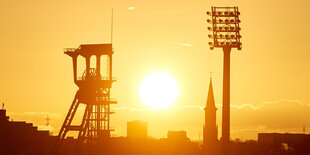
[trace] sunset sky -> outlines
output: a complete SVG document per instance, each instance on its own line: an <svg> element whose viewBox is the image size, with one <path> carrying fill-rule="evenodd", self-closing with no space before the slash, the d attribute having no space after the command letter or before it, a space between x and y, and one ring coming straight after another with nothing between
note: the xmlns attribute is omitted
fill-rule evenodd
<svg viewBox="0 0 310 155"><path fill-rule="evenodd" d="M53 133L57 134L77 90L77 86L73 82L72 59L63 53L63 48L77 48L80 44L97 43L111 43L111 9L114 8L114 22L113 45L114 50L113 65L113 76L118 78L112 89L112 96L118 99L118 104L112 106L116 113L111 116L111 125L115 130L112 134L116 136L126 136L126 122L132 120L142 120L148 122L148 135L156 138L167 137L167 130L185 130L192 140L202 139L202 133L204 118L203 108L206 102L210 76L212 71L214 93L217 106L217 123L221 131L221 119L223 56L221 48L210 51L208 43L207 16L205 12L210 10L212 6L238 6L241 13L241 31L243 47L241 51L233 49L231 55L231 137L243 139L257 139L257 132L302 132L305 125L306 132L310 133L310 59L309 42L310 30L309 25L310 1L306 0L285 1L281 0L261 0L257 1L241 0L198 0L194 1L160 0L155 1L147 0L89 0L85 1L69 0L55 0L51 1L33 0L0 0L0 51L0 101L4 102L8 113L14 120L31 122L43 129L51 129ZM176 100L168 109L152 109L144 103L139 95L140 84L147 75L158 72L165 72L175 79L178 86L178 95ZM47 113L51 119L50 127L45 126Z"/></svg>

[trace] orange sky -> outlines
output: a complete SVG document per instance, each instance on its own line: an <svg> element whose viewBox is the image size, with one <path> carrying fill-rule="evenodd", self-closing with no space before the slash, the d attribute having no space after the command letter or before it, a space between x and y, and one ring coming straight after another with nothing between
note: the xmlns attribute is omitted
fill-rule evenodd
<svg viewBox="0 0 310 155"><path fill-rule="evenodd" d="M231 56L231 101L232 107L231 134L233 138L256 139L256 132L302 132L302 125L310 126L309 116L310 88L310 55L307 41L310 34L309 24L310 2L306 0L285 1L277 0L269 0L251 1L246 0L222 1L179 1L159 0L155 1L143 0L136 0L76 1L70 0L64 1L56 0L48 2L37 0L22 1L13 0L0 2L0 49L0 99L5 101L8 112L16 120L25 120L44 127L46 114L50 114L53 131L57 133L77 89L73 82L71 58L63 54L63 48L77 47L81 44L90 43L103 43L110 42L110 22L111 8L114 8L114 34L113 45L115 52L113 59L113 74L119 79L113 86L112 95L118 99L119 104L115 106L116 113L112 117L112 125L116 130L113 134L119 136L126 135L126 120L141 120L148 121L149 127L149 135L155 137L166 137L167 130L186 130L190 138L195 140L202 136L203 112L201 108L205 105L209 79L209 72L213 71L213 83L215 98L218 108L218 124L221 129L220 109L222 92L222 52L219 48L211 52L208 45L207 17L205 13L213 5L228 6L239 6L241 13L241 31L243 46L242 51L233 50ZM147 110L147 106L139 98L139 84L147 75L159 71L167 72L176 79L179 86L179 95L177 100L170 109L160 110Z"/></svg>

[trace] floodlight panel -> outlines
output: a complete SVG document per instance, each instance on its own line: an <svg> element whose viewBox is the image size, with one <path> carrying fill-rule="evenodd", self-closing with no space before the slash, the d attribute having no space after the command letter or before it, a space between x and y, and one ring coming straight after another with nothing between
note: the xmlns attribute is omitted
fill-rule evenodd
<svg viewBox="0 0 310 155"><path fill-rule="evenodd" d="M240 21L239 18L240 12L238 11L238 7L213 7L210 9L213 9L209 13L212 19L207 21L209 22L208 23L212 24L212 27L207 28L212 32L211 38L209 34L209 38L213 39L213 45L209 46L216 47L221 47L229 45L229 46L238 48L239 49L241 45L240 41L241 35L240 37L239 31L241 30L239 26Z"/></svg>

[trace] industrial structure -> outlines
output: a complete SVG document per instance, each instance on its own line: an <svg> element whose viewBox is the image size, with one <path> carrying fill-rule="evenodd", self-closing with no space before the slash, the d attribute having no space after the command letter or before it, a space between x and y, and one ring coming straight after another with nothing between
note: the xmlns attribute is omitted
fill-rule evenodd
<svg viewBox="0 0 310 155"><path fill-rule="evenodd" d="M54 155L58 153L62 143L69 131L78 131L78 138L74 150L74 154L81 154L81 150L82 146L88 146L84 151L88 154L92 154L92 152L99 152L99 150L93 150L101 147L95 147L104 144L110 137L110 133L112 130L110 126L110 114L114 113L110 109L110 104L114 104L118 103L110 98L110 91L112 84L115 80L112 76L112 56L113 52L112 48L112 44L88 44L84 45L80 45L80 47L76 49L68 48L70 49L65 49L64 53L70 56L73 61L73 69L74 83L80 88L77 92L59 133L51 153ZM81 123L78 125L72 125L72 121L74 118L77 111L84 104L84 112ZM86 68L82 75L77 75L78 57L80 56L86 59ZM96 63L96 68L91 68L91 56L95 56ZM105 72L101 72L102 69L106 69ZM102 63L101 63L103 59L107 61Z"/></svg>
<svg viewBox="0 0 310 155"><path fill-rule="evenodd" d="M206 106L204 109L205 111L205 124L203 130L203 147L210 151L214 152L214 150L216 150L218 142L218 129L216 123L216 111L217 109L215 105L214 95L213 90L212 81L212 77L210 77L210 81L207 99Z"/></svg>
<svg viewBox="0 0 310 155"><path fill-rule="evenodd" d="M230 140L230 53L232 48L236 48L241 51L242 45L240 40L241 36L239 32L240 30L239 24L240 22L239 16L240 14L238 7L211 7L211 12L208 11L207 14L212 18L206 21L212 25L208 29L213 33L207 36L213 41L209 43L211 51L215 48L223 48L224 57L223 86L223 101L222 124L222 136L221 140L224 147L227 146Z"/></svg>
<svg viewBox="0 0 310 155"><path fill-rule="evenodd" d="M148 130L147 126L147 122L136 120L134 121L128 121L127 124L127 136L128 138L139 139L146 139L148 137L147 134L147 130Z"/></svg>

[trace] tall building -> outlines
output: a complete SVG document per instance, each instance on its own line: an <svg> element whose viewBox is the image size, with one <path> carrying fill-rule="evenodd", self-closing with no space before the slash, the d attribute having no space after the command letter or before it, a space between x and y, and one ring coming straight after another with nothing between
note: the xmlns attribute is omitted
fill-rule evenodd
<svg viewBox="0 0 310 155"><path fill-rule="evenodd" d="M218 142L218 131L216 123L216 112L217 108L215 106L214 96L213 91L212 82L212 78L210 78L210 81L208 94L206 106L204 109L205 111L205 122L203 134L203 144L205 148L210 149L215 148Z"/></svg>
<svg viewBox="0 0 310 155"><path fill-rule="evenodd" d="M127 124L127 137L132 138L140 139L143 138L147 138L147 122L139 121L140 120L136 120L134 121L128 121Z"/></svg>

